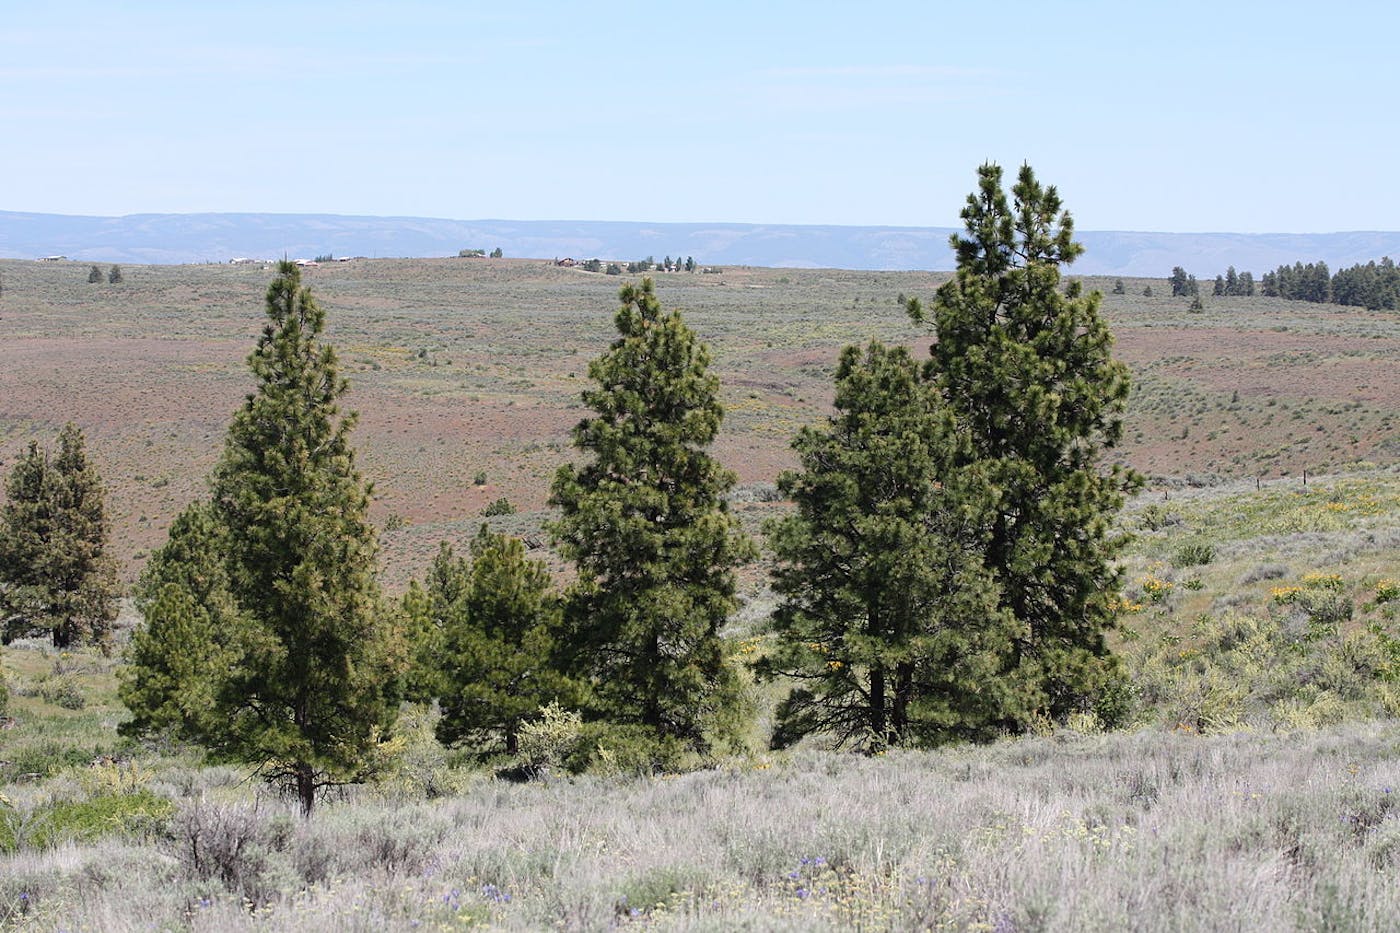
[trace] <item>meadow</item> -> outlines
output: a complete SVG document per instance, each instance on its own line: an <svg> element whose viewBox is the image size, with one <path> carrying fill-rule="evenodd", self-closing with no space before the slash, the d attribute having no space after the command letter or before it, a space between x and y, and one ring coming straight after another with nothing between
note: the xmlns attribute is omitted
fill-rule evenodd
<svg viewBox="0 0 1400 933"><path fill-rule="evenodd" d="M1165 282L1091 279L1135 379L1121 458L1150 478L1119 519L1131 535L1114 645L1130 675L1125 729L1107 733L1091 715L987 746L857 757L810 745L772 754L761 718L748 750L684 775L595 774L518 782L498 778L432 740L433 710L405 708L396 760L374 782L346 790L307 823L245 771L207 764L191 749L117 737L119 656L20 641L0 654L12 695L0 739L0 926L45 930L539 928L1108 930L1251 929L1391 929L1400 904L1394 880L1400 855L1400 641L1400 316L1258 298L1207 299L1203 314L1167 296ZM548 477L566 460L588 362L610 342L618 278L521 260L376 260L317 267L306 272L352 380L360 465L373 482L390 588L420 573L440 538L464 542L500 496L520 510L488 521L524 537L541 557ZM200 494L230 414L249 387L244 359L260 327L267 270L219 266L125 267L122 284L86 284L86 265L2 262L0 459L76 419L111 487L118 549L130 580L182 505ZM928 345L899 308L898 295L930 295L942 275L739 268L716 275L659 274L657 290L711 346L728 413L717 455L741 476L735 506L751 528L781 509L771 489L796 428L824 416L837 349L868 338ZM745 604L729 630L740 657L765 651L761 625L773 603L760 562L745 572Z"/></svg>

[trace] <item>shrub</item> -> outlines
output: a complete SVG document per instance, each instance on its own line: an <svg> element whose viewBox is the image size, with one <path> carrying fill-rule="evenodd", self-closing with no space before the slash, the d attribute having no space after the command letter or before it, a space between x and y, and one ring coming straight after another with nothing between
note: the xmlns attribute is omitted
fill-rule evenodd
<svg viewBox="0 0 1400 933"><path fill-rule="evenodd" d="M692 770L701 764L702 758L678 737L658 735L655 731L640 725L607 723L589 723L583 731L582 740L576 748L576 755L569 763L573 771L587 771L608 775L648 775Z"/></svg>
<svg viewBox="0 0 1400 933"><path fill-rule="evenodd" d="M101 749L91 745L75 745L72 741L59 738L45 738L36 740L17 742L5 747L0 765L0 783L6 783L30 776L41 778L50 776L67 768L85 766L101 753Z"/></svg>
<svg viewBox="0 0 1400 933"><path fill-rule="evenodd" d="M584 738L583 721L580 713L563 709L556 702L540 708L540 717L522 725L518 737L520 762L531 776L545 776L577 758Z"/></svg>
<svg viewBox="0 0 1400 933"><path fill-rule="evenodd" d="M1156 504L1151 504L1144 507L1140 512L1139 519L1145 529L1152 531L1157 531L1169 526L1179 525L1183 522L1180 515Z"/></svg>
<svg viewBox="0 0 1400 933"><path fill-rule="evenodd" d="M65 842L91 842L104 836L115 835L149 838L164 835L175 806L171 801L143 788L133 792L99 794L74 801L54 801L37 809L31 818L32 828L29 832L27 842L37 848L51 848Z"/></svg>
<svg viewBox="0 0 1400 933"><path fill-rule="evenodd" d="M1177 568L1207 565L1213 561L1215 555L1214 548L1211 544L1203 542L1192 542L1183 545L1177 549L1171 560L1172 565Z"/></svg>
<svg viewBox="0 0 1400 933"><path fill-rule="evenodd" d="M38 696L48 702L72 711L83 710L86 706L86 698L75 677L66 674L44 678L35 689Z"/></svg>
<svg viewBox="0 0 1400 933"><path fill-rule="evenodd" d="M188 880L216 881L254 906L266 904L278 891L277 868L290 872L289 860L280 856L288 847L294 826L285 815L265 817L255 805L216 806L200 801L181 809L172 822L176 858Z"/></svg>
<svg viewBox="0 0 1400 933"><path fill-rule="evenodd" d="M485 471L478 471L475 475L473 481L473 485L478 486L485 486L487 483L487 475Z"/></svg>
<svg viewBox="0 0 1400 933"><path fill-rule="evenodd" d="M1375 601L1378 605L1400 600L1400 581L1385 579L1376 584ZM0 713L3 713L3 706L0 706ZM0 690L3 690L3 684L0 684ZM3 698L0 698L0 703L3 703Z"/></svg>
<svg viewBox="0 0 1400 933"><path fill-rule="evenodd" d="M507 498L501 497L488 505L483 509L481 514L485 517L503 516L515 514L516 510Z"/></svg>
<svg viewBox="0 0 1400 933"><path fill-rule="evenodd" d="M1277 564L1261 564L1254 567L1241 576L1239 581L1240 585L1246 585L1265 580L1280 579L1288 575L1289 571L1287 565Z"/></svg>

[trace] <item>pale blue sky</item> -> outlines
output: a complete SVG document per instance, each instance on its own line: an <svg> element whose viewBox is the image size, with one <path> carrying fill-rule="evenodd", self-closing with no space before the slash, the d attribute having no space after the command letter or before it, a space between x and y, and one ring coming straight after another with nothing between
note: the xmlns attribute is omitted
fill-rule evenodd
<svg viewBox="0 0 1400 933"><path fill-rule="evenodd" d="M1400 184L1397 180L1400 5L1387 2L1138 4L1127 2L565 4L506 0L490 3L28 3L0 0L0 210L112 215L149 212L264 211L478 218L953 225L979 162L1031 163L1043 180L1058 185L1080 228L1181 231L1310 232L1400 229Z"/></svg>

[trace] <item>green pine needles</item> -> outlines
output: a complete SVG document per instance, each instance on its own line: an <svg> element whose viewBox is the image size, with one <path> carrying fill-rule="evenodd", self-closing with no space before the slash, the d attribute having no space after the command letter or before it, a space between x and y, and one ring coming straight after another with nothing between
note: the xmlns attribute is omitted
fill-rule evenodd
<svg viewBox="0 0 1400 933"><path fill-rule="evenodd" d="M268 322L249 362L258 386L232 421L209 499L180 515L135 592L147 624L134 635L121 695L134 714L125 734L165 733L203 743L217 759L250 763L292 792L309 814L322 787L362 780L378 766L401 700L438 704L437 738L488 759L507 756L524 771L597 763L613 769L675 769L748 744L755 700L721 630L736 608L736 569L756 552L725 503L736 477L708 453L724 419L708 351L676 311L663 311L650 278L621 289L616 341L589 366L588 415L572 432L580 461L558 469L549 500L560 512L548 529L576 576L562 593L521 541L482 527L463 558L444 543L424 580L392 605L380 597L376 537L367 517L370 488L357 472L336 355L323 339L324 315L286 262L266 295ZM1104 636L1115 620L1120 538L1111 522L1138 477L1108 457L1120 438L1128 381L1098 309L1099 296L1062 283L1060 270L1082 252L1057 193L1024 167L1008 197L999 167L984 165L963 214L967 233L952 238L959 268L930 303L905 302L912 319L930 324L937 338L926 361L878 342L842 351L832 416L794 440L799 466L778 478L793 510L766 525L779 604L756 672L785 686L771 743L778 748L813 735L868 751L990 738L1090 711L1112 726L1125 693ZM33 449L10 479L8 510L43 512L46 461Z"/></svg>
<svg viewBox="0 0 1400 933"><path fill-rule="evenodd" d="M397 713L404 649L393 615L383 610L376 576L377 538L366 517L370 489L357 472L348 437L355 419L337 406L347 389L331 347L323 342L324 313L300 284L297 266L283 261L267 296L268 321L249 363L258 385L230 425L223 456L214 473L212 503L189 510L172 530L171 540L154 559L140 595L148 614L146 630L137 636L123 698L134 712L133 731L169 728L206 746L216 758L254 764L267 779L291 790L309 815L321 788L363 779ZM179 646L190 658L172 656Z"/></svg>
<svg viewBox="0 0 1400 933"><path fill-rule="evenodd" d="M1055 188L1042 186L1029 166L1023 166L1008 201L998 165L981 166L978 186L962 212L967 234L951 238L957 257L956 277L938 290L929 316L936 338L926 374L970 443L952 467L984 473L995 497L981 558L999 585L998 605L1024 626L1003 662L1003 673L1020 699L1004 718L1008 729L1025 728L1027 713L1059 720L1076 711L1096 711L1109 720L1114 714L1100 698L1113 693L1118 669L1104 641L1114 621L1120 574L1113 561L1126 541L1112 530L1111 521L1139 480L1131 470L1107 460L1122 434L1122 417L1129 389L1127 368L1111 358L1112 337L1099 312L1099 293L1083 294L1077 281L1062 289L1060 269L1083 253ZM921 305L913 301L908 308L916 322L927 319Z"/></svg>
<svg viewBox="0 0 1400 933"><path fill-rule="evenodd" d="M106 513L105 488L86 451L84 434L71 422L60 433L57 452L53 456L32 442L14 467L5 484L5 502L0 511L0 639L6 643L18 637L47 635L58 649L89 643L108 649L120 591L115 562L109 551L110 523Z"/></svg>
<svg viewBox="0 0 1400 933"><path fill-rule="evenodd" d="M551 529L562 553L577 566L578 580L566 597L566 664L590 688L590 715L631 731L637 742L654 744L660 760L737 741L744 726L742 681L728 660L720 629L736 606L734 569L754 552L723 499L736 479L705 451L718 432L723 415L708 352L675 311L663 312L650 279L623 288L616 324L620 337L588 369L596 387L584 391L583 400L594 413L574 429L574 445L590 457L580 466L561 467L554 480L551 500L563 513Z"/></svg>
<svg viewBox="0 0 1400 933"><path fill-rule="evenodd" d="M1113 561L1124 541L1111 531L1111 520L1138 479L1130 471L1103 461L1119 438L1128 385L1126 368L1110 359L1111 337L1098 312L1099 295L1061 287L1060 269L1082 252L1055 188L1042 187L1024 166L1008 200L999 167L986 164L962 214L968 233L951 238L958 264L955 278L938 290L929 316L916 299L905 304L914 321L931 320L937 338L922 368L902 349L847 347L837 372L836 413L823 428L806 428L794 443L803 469L785 474L778 485L795 502L796 513L769 526L781 605L771 624L779 645L759 664L762 673L785 676L794 685L780 708L773 744L781 746L813 733L875 751L895 744L928 745L959 739L982 739L1090 710L1110 724L1116 714L1118 668L1105 643L1120 579Z"/></svg>
<svg viewBox="0 0 1400 933"><path fill-rule="evenodd" d="M773 743L778 748L814 732L873 751L900 744L930 744L990 736L1011 702L1010 690L995 676L1021 627L998 603L999 587L982 559L996 497L981 471L954 469L969 448L949 410L906 350L873 343L865 349L850 346L842 353L836 377L835 415L824 426L804 428L794 443L803 469L782 474L778 486L795 504L796 512L767 526L768 539L777 559L773 586L784 599L771 624L779 646L758 664L762 674L782 674L796 684L780 707Z"/></svg>
<svg viewBox="0 0 1400 933"><path fill-rule="evenodd" d="M427 587L413 586L403 602L416 631L429 633L418 644L435 646L433 659L423 658L419 669L438 669L440 680L430 694L440 697L442 715L435 732L444 745L469 747L482 757L498 753L517 755L521 728L549 704L576 705L580 699L577 685L559 669L557 639L560 627L560 604L544 562L528 559L521 540L493 532L483 525L470 546L470 559L456 557L451 548L443 543L429 572Z"/></svg>

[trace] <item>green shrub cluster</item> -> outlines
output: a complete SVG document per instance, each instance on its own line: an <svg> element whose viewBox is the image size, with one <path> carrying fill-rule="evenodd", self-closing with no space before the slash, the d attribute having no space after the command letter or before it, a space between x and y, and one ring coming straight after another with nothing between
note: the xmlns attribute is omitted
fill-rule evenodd
<svg viewBox="0 0 1400 933"><path fill-rule="evenodd" d="M1295 729L1331 725L1346 719L1370 718L1400 709L1400 695L1386 678L1392 664L1382 640L1368 630L1340 634L1335 625L1316 625L1303 613L1277 611L1261 614L1226 613L1201 617L1188 638L1167 634L1131 642L1124 656L1138 694L1141 716L1158 719L1165 726L1208 734L1242 728Z"/></svg>

